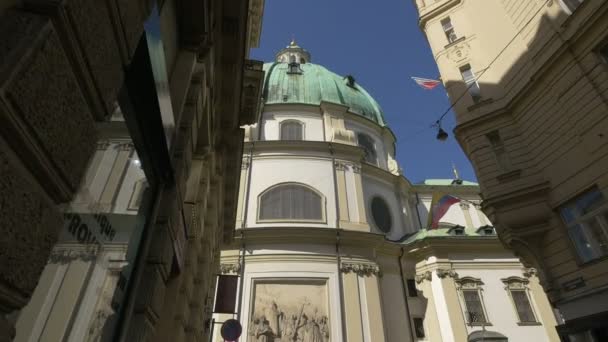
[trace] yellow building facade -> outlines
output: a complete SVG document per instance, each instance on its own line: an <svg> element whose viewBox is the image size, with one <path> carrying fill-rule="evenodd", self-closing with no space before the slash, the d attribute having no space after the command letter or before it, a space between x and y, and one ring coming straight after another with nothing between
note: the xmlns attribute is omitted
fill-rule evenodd
<svg viewBox="0 0 608 342"><path fill-rule="evenodd" d="M527 264L538 269L539 277L559 320L558 330L563 341L602 341L608 339L605 322L608 316L608 240L608 156L605 152L608 105L608 2L592 0L508 0L496 1L474 0L416 0L420 27L428 40L456 115L455 136L472 163L479 180L483 198L483 210L494 223L501 241Z"/></svg>

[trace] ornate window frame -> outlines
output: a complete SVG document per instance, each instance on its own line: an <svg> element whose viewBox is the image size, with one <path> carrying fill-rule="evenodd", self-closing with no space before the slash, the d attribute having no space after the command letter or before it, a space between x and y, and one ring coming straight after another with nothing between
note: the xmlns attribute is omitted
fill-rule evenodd
<svg viewBox="0 0 608 342"><path fill-rule="evenodd" d="M515 276L510 277L506 278L500 280L505 284L505 289L512 304L517 320L517 325L541 325L540 321L536 312L532 298L530 294L529 283L528 279ZM528 301L534 321L521 321L517 308L515 301L512 295L512 291L523 291L526 295Z"/></svg>
<svg viewBox="0 0 608 342"><path fill-rule="evenodd" d="M326 196L315 188L304 183L296 182L282 182L270 186L258 194L257 199L257 204L256 223L308 223L327 224L327 200ZM321 203L321 219L317 220L313 219L292 219L288 218L280 219L261 219L260 217L262 205L261 201L263 196L267 193L277 188L286 185L294 185L301 186L307 188L315 193L320 197Z"/></svg>
<svg viewBox="0 0 608 342"><path fill-rule="evenodd" d="M279 140L284 141L304 141L306 136L305 133L306 132L305 127L306 126L304 122L296 119L290 119L285 119L280 121L279 124L279 132L278 137L279 135ZM284 124L288 124L287 123L298 123L301 129L301 140L298 140L284 139L282 135L283 135L282 129Z"/></svg>
<svg viewBox="0 0 608 342"><path fill-rule="evenodd" d="M467 325L472 326L491 326L491 325L483 296L483 287L484 283L480 280L482 279L466 276L454 280L456 284L457 289L459 298L461 302L461 307ZM473 322L468 314L468 309L464 294L465 291L475 291L477 292L484 318L484 322Z"/></svg>

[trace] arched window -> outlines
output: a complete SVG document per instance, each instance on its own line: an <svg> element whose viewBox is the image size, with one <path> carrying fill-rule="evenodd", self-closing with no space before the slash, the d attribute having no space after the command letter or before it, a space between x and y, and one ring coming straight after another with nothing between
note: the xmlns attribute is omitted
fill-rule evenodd
<svg viewBox="0 0 608 342"><path fill-rule="evenodd" d="M357 133L357 137L358 145L364 149L365 155L364 160L369 163L377 165L377 156L375 148L374 140L368 135L363 133Z"/></svg>
<svg viewBox="0 0 608 342"><path fill-rule="evenodd" d="M270 188L260 195L258 221L286 220L305 221L324 221L323 204L323 200L320 194L307 186L295 183L287 183L274 186Z"/></svg>
<svg viewBox="0 0 608 342"><path fill-rule="evenodd" d="M293 120L287 120L280 123L280 140L303 140L303 125L301 122Z"/></svg>

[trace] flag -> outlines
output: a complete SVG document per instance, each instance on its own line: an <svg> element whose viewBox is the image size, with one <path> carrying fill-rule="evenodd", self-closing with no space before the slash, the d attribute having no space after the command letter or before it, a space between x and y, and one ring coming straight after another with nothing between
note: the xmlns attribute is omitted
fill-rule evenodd
<svg viewBox="0 0 608 342"><path fill-rule="evenodd" d="M429 90L431 90L441 83L439 80L427 79L425 78L411 77L415 82L423 88Z"/></svg>
<svg viewBox="0 0 608 342"><path fill-rule="evenodd" d="M436 193L433 196L431 204L431 208L429 213L428 224L427 224L430 229L434 229L438 228L439 221L447 212L452 205L461 201L459 198L446 194Z"/></svg>

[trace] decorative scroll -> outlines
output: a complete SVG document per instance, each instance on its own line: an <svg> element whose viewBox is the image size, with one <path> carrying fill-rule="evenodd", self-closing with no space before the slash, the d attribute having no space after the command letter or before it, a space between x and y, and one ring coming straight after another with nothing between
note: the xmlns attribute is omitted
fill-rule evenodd
<svg viewBox="0 0 608 342"><path fill-rule="evenodd" d="M432 277L432 273L430 271L426 271L424 272L416 275L415 278L416 283L419 284L423 282L425 280L431 281Z"/></svg>
<svg viewBox="0 0 608 342"><path fill-rule="evenodd" d="M371 276L373 275L378 276L381 274L379 266L374 264L368 263L359 263L343 262L340 269L342 273L347 273L352 272L357 274L359 276Z"/></svg>
<svg viewBox="0 0 608 342"><path fill-rule="evenodd" d="M527 278L531 278L529 277L537 276L538 273L536 269L534 268L526 268L525 270L524 268L523 275Z"/></svg>
<svg viewBox="0 0 608 342"><path fill-rule="evenodd" d="M228 264L226 263L222 263L224 264L220 264L220 271L222 274L235 273L235 274L240 272L241 268L241 264L239 263L232 263Z"/></svg>
<svg viewBox="0 0 608 342"><path fill-rule="evenodd" d="M459 278L457 273L454 269L437 269L436 271L439 278L444 278L448 276L455 279Z"/></svg>

